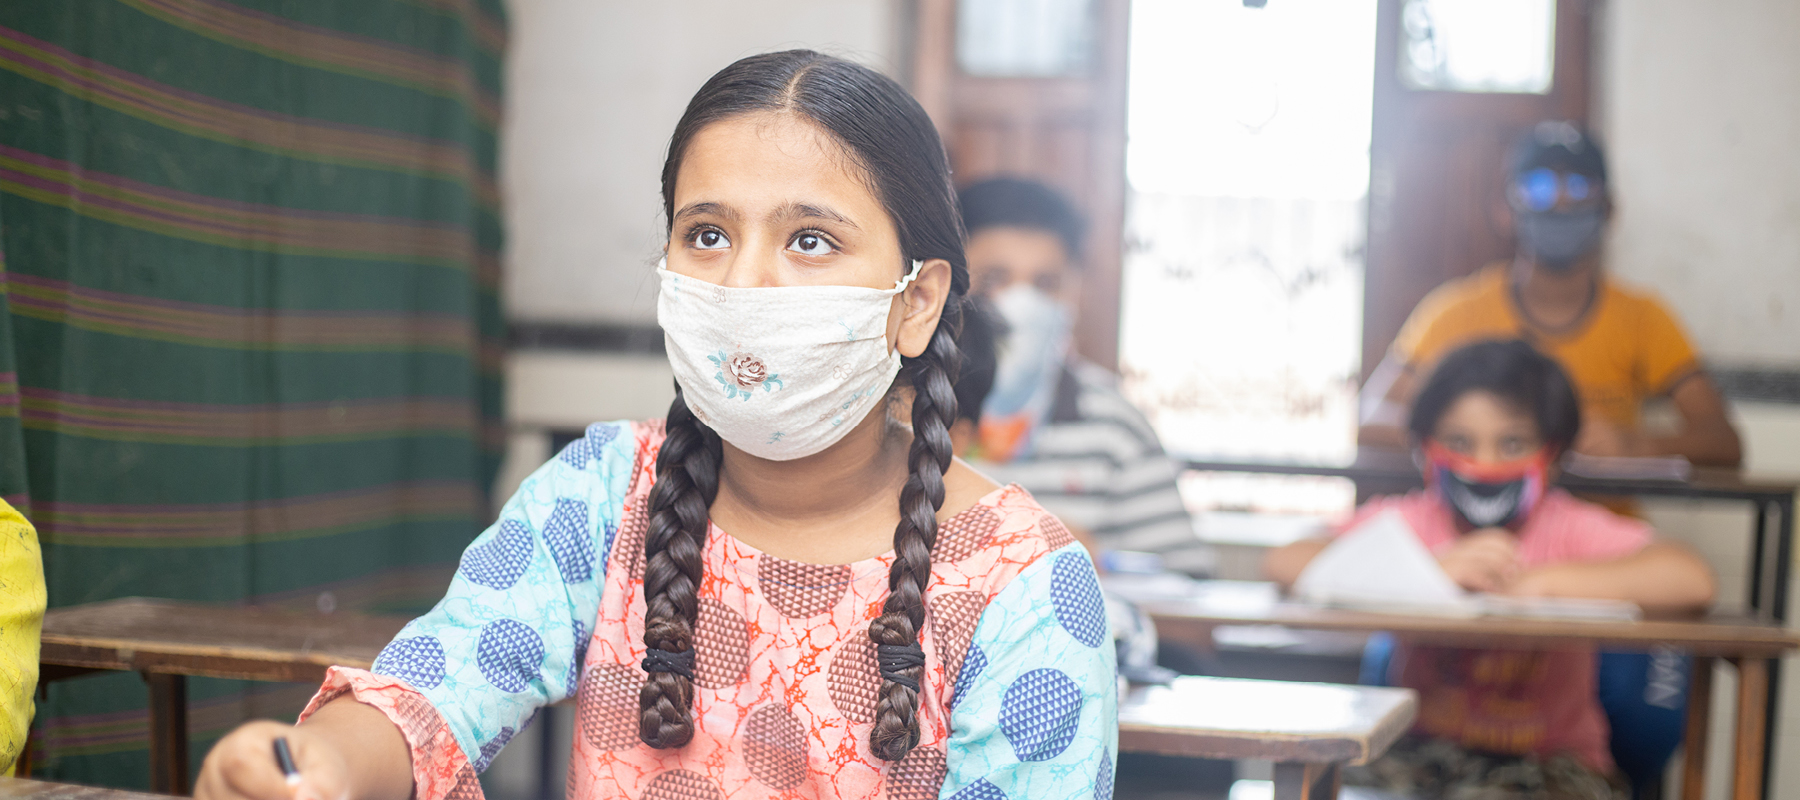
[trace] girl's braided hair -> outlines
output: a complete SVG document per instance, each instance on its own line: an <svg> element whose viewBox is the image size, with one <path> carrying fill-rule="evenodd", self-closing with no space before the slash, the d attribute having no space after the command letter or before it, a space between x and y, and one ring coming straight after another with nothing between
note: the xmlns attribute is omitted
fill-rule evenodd
<svg viewBox="0 0 1800 800"><path fill-rule="evenodd" d="M953 382L962 360L954 339L969 281L963 249L964 236L945 151L928 115L898 83L868 68L806 49L745 57L716 74L696 93L674 131L661 177L665 216L673 220L675 180L690 140L706 125L748 112L797 114L830 135L860 168L894 223L906 261L944 259L952 266L951 296L928 346L920 356L905 359L896 386L908 381L914 390L909 475L900 494L900 521L894 533L895 559L889 574L889 595L868 633L875 645L916 647L924 622L925 594L952 448L948 432L957 415ZM677 386L656 468L645 547L646 647L678 653L693 646L709 509L717 494L722 445L718 436L692 414ZM881 682L870 749L877 758L902 760L920 741L918 710L924 667L916 664L887 670ZM692 680L677 672L652 671L640 692L640 739L653 748L677 748L689 743L694 732Z"/></svg>

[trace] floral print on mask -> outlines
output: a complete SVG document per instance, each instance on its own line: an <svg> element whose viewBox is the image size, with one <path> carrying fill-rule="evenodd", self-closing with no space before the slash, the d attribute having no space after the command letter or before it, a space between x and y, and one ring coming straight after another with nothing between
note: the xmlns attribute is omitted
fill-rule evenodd
<svg viewBox="0 0 1800 800"><path fill-rule="evenodd" d="M708 358L719 370L715 377L722 385L728 399L749 399L757 387L761 386L765 392L772 392L779 388L784 388L784 384L778 375L768 374L767 364L752 354L741 352L728 354L723 349Z"/></svg>

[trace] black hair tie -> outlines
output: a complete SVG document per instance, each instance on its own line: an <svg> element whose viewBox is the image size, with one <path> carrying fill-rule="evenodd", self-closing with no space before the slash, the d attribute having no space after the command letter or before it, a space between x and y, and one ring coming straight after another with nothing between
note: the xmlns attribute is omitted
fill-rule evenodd
<svg viewBox="0 0 1800 800"><path fill-rule="evenodd" d="M642 667L646 673L660 672L678 674L692 681L695 658L695 650L691 647L682 651L669 651L656 648L647 649L646 654L642 662Z"/></svg>
<svg viewBox="0 0 1800 800"><path fill-rule="evenodd" d="M883 679L899 684L917 692L920 687L918 681L904 674L903 671L924 666L925 659L922 647L916 643L904 645L877 644L878 660L880 672Z"/></svg>

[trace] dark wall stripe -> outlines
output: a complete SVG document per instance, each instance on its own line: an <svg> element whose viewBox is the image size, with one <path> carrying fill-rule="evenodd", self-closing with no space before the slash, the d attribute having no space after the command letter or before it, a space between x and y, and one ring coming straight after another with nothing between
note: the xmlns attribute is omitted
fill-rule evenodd
<svg viewBox="0 0 1800 800"><path fill-rule="evenodd" d="M1713 368L1708 371L1726 398L1735 400L1790 404L1800 404L1800 369L1753 369Z"/></svg>

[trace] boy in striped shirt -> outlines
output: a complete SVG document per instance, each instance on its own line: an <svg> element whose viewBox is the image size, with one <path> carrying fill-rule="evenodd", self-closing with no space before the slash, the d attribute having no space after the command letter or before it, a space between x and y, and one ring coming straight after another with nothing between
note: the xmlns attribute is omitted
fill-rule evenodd
<svg viewBox="0 0 1800 800"><path fill-rule="evenodd" d="M1042 184L1014 178L996 178L975 183L961 191L973 296L992 305L1001 321L992 389L983 404L977 452L982 470L998 481L1019 483L1095 549L1157 552L1171 570L1204 575L1212 570L1213 551L1198 540L1177 487L1178 465L1168 457L1144 416L1119 393L1115 374L1080 358L1069 345L1079 287L1077 267L1084 225L1067 200Z"/></svg>

